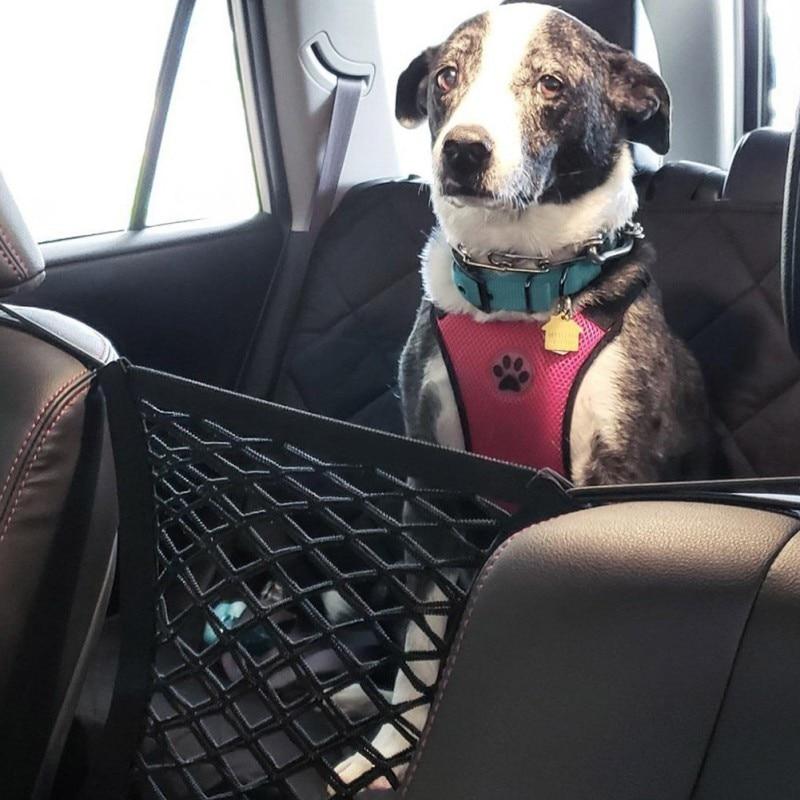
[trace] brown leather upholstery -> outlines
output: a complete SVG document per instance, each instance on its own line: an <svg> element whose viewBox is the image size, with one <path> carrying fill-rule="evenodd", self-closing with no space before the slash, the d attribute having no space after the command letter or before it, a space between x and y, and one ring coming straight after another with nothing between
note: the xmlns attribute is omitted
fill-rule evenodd
<svg viewBox="0 0 800 800"><path fill-rule="evenodd" d="M6 798L31 798L37 785L48 784L71 719L91 641L98 631L113 576L113 552L116 529L116 496L104 404L92 383L95 371L72 356L22 329L0 313L0 497L0 706L5 730L15 732L0 748L0 777ZM40 322L49 321L63 334L74 328L72 339L85 345L91 341L90 328L44 311L36 315ZM95 333L96 351L111 359L114 349Z"/></svg>
<svg viewBox="0 0 800 800"><path fill-rule="evenodd" d="M18 208L1 173L0 175L0 297L10 294L24 288L32 288L44 278L44 262L40 251L23 221Z"/></svg>
<svg viewBox="0 0 800 800"><path fill-rule="evenodd" d="M116 357L110 342L87 326L51 311L25 308L24 314L47 333L34 333L0 308L0 706L3 730L0 734L0 795L10 800L46 797L79 693L91 646L100 628L113 579L117 508L110 444L103 399L93 384L97 365ZM44 273L41 256L0 178L0 297L35 282ZM63 348L49 341L51 336L64 341Z"/></svg>
<svg viewBox="0 0 800 800"><path fill-rule="evenodd" d="M786 800L800 796L800 546L798 518L734 507L685 503L634 503L579 512L529 529L513 537L484 570L456 642L405 795L408 800L478 799L597 800L754 800Z"/></svg>

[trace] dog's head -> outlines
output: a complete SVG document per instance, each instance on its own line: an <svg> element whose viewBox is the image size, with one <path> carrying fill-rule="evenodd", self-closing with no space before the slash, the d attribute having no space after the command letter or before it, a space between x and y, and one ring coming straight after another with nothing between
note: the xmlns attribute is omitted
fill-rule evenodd
<svg viewBox="0 0 800 800"><path fill-rule="evenodd" d="M669 148L670 100L666 85L652 69L566 13L550 6L526 3L503 5L464 23L441 45L429 48L412 61L400 77L397 88L396 114L401 123L411 128L428 119L433 141L434 194L457 206L522 210L536 204L568 203L606 182L627 141L642 142L662 155Z"/></svg>

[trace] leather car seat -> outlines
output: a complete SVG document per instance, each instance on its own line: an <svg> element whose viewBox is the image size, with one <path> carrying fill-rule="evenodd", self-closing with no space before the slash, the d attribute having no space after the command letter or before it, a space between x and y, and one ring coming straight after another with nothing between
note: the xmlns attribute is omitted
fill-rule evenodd
<svg viewBox="0 0 800 800"><path fill-rule="evenodd" d="M483 570L466 611L403 796L407 800L439 798L570 800L789 800L800 796L800 573L800 521L797 516L731 506L677 502L640 502L579 511L525 530L509 539Z"/></svg>
<svg viewBox="0 0 800 800"><path fill-rule="evenodd" d="M0 742L0 795L11 800L47 797L76 703L91 647L102 623L114 575L117 521L116 490L104 401L94 382L98 367L116 357L109 340L77 321L44 309L0 306L0 710L3 726ZM44 264L40 250L29 233L4 181L0 178L0 300L38 284L44 277Z"/></svg>

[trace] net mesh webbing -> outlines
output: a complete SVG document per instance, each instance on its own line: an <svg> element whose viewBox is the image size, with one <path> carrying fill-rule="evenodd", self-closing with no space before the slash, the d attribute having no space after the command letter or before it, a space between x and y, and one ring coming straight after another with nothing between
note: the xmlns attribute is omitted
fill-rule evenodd
<svg viewBox="0 0 800 800"><path fill-rule="evenodd" d="M155 498L157 538L156 629L152 689L144 737L134 766L135 783L142 796L169 798L297 798L352 797L378 779L394 787L410 759L471 584L489 554L510 531L512 490L501 501L457 488L443 461L440 481L435 481L437 451L422 448L424 478L385 466L391 448L413 444L375 433L374 448L366 431L343 425L339 447L322 434L337 423L308 417L308 428L299 413L262 404L274 418L252 425L255 401L175 383L159 397L140 383L139 398ZM334 768L354 753L366 758L367 771L347 783L338 777ZM391 692L399 673L410 689L400 699ZM382 728L395 745L377 748L372 741ZM327 452L344 451L334 459L314 450L313 439ZM534 474L514 467L516 479L530 479ZM404 640L410 627L417 633L411 645Z"/></svg>

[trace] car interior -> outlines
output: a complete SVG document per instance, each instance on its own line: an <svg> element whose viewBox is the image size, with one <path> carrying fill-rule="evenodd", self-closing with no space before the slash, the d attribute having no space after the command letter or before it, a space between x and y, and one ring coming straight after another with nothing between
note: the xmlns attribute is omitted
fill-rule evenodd
<svg viewBox="0 0 800 800"><path fill-rule="evenodd" d="M673 147L663 160L643 144L633 145L640 223L658 255L653 274L668 322L701 366L718 444L702 481L578 488L560 476L404 438L397 365L422 296L419 256L433 227L428 130L405 131L394 120L394 85L410 59L465 19L497 4L489 0L178 0L108 9L93 0L58 6L39 0L0 11L0 25L10 36L19 114L0 138L0 703L0 796L13 800L203 799L314 800L329 797L779 800L800 797L800 187L800 55L794 37L800 13L793 0L564 0L554 3L660 71L673 95ZM444 664L409 705L392 703L391 684L398 669L414 683L414 659ZM406 749L386 756L371 744L377 730L388 723L402 733ZM368 759L370 770L348 784L335 767L354 752ZM423 654L403 651L403 632L410 624L425 629L431 646ZM122 152L116 119L131 130L128 178L114 167ZM442 590L435 601L413 588L423 574ZM423 729L408 720L419 705L431 710ZM437 614L448 621L444 634L431 633L427 620ZM61 50L31 54L37 36ZM124 115L136 106L141 117L132 129ZM79 109L56 122L63 101ZM468 585L451 576L471 569Z"/></svg>

